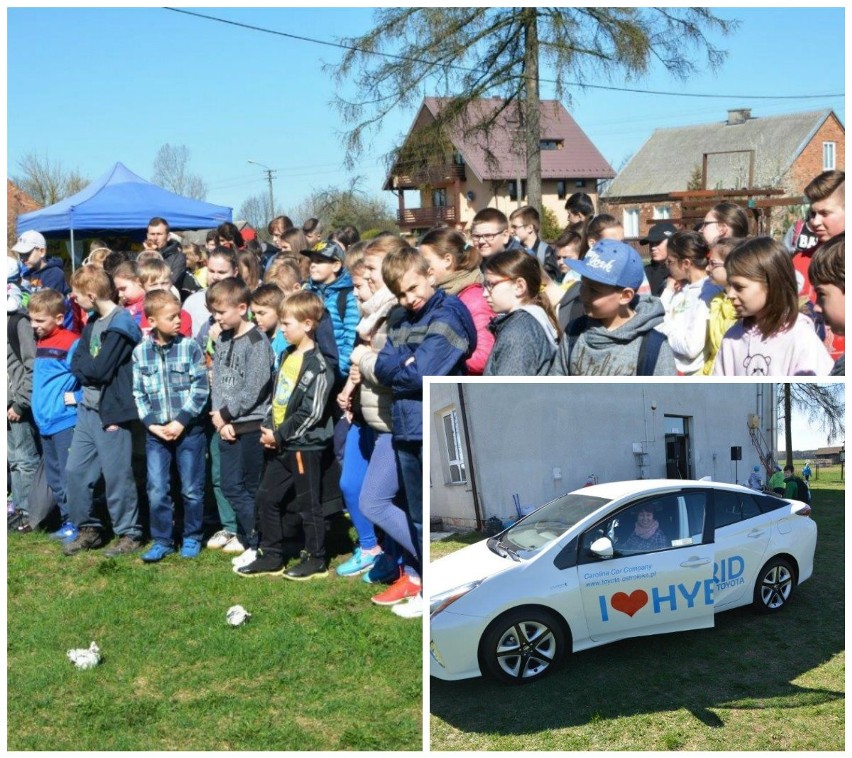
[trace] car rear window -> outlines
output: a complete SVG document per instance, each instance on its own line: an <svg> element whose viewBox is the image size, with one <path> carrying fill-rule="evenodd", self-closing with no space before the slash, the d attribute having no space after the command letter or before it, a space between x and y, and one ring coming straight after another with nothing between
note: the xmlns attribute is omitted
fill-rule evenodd
<svg viewBox="0 0 852 758"><path fill-rule="evenodd" d="M761 494L756 494L751 496L756 501L762 513L766 513L785 507L789 507L789 502L781 497Z"/></svg>

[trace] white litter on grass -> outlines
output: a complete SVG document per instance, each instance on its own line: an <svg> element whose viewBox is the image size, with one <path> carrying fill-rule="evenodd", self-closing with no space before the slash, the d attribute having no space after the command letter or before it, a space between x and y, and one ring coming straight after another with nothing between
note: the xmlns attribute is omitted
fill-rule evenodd
<svg viewBox="0 0 852 758"><path fill-rule="evenodd" d="M226 614L227 622L232 626L237 626L241 625L251 617L251 614L244 608L240 605L236 605L229 608Z"/></svg>
<svg viewBox="0 0 852 758"><path fill-rule="evenodd" d="M72 649L67 651L67 656L71 662L73 662L78 669L89 669L98 665L101 661L100 650L96 643L92 641L88 649Z"/></svg>

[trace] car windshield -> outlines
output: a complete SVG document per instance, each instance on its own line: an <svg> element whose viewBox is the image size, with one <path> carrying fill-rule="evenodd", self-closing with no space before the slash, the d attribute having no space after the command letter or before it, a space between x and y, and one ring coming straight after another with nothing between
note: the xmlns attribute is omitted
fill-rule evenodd
<svg viewBox="0 0 852 758"><path fill-rule="evenodd" d="M591 496L581 493L570 493L547 503L506 531L499 542L504 546L515 552L520 558L530 558L544 547L589 515L595 512L610 501L605 498Z"/></svg>

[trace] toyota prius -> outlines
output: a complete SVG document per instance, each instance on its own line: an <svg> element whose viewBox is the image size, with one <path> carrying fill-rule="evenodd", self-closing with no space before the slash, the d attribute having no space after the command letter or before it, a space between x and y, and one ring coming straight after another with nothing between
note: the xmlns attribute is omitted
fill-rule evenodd
<svg viewBox="0 0 852 758"><path fill-rule="evenodd" d="M760 613L778 613L790 600L795 588L812 575L817 532L809 504L736 486L706 481L648 480L609 483L586 487L553 500L495 536L437 560L429 566L430 606L430 672L440 679L457 680L486 674L508 683L532 682L555 668L568 651L579 651L630 637L711 627L716 612L751 604Z"/></svg>

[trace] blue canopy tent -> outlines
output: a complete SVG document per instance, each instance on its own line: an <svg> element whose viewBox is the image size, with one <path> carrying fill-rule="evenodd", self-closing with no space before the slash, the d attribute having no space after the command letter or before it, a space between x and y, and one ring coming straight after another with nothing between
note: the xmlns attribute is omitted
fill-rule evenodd
<svg viewBox="0 0 852 758"><path fill-rule="evenodd" d="M18 216L16 227L18 235L28 230L35 230L50 238L70 234L72 252L75 232L86 231L92 236L105 231L130 231L146 229L150 219L156 216L165 218L173 230L215 227L226 221L232 221L232 209L178 195L142 179L119 162L104 175L79 192L43 209Z"/></svg>

